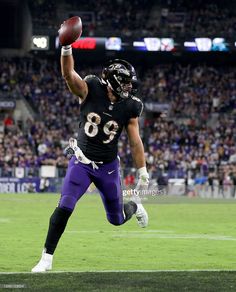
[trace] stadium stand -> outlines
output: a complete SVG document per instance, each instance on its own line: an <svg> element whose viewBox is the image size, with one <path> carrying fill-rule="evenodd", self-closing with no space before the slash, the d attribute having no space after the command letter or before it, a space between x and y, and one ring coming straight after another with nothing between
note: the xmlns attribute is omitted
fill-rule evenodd
<svg viewBox="0 0 236 292"><path fill-rule="evenodd" d="M208 36L217 33L217 37L229 35L234 36L236 28L236 16L232 8L235 4L228 1L206 1L202 0L194 1L185 1L187 0L176 1L172 0L166 1L159 0L155 1L142 0L128 1L118 0L114 1L102 0L95 1L91 0L83 1L76 1L72 0L66 1L40 0L34 1L28 0L30 6L33 22L33 29L36 34L46 30L53 33L57 30L60 23L71 15L84 15L84 35L108 36L113 34L119 36L151 36L155 35L172 37L178 35L186 36L195 34L197 36Z"/></svg>
<svg viewBox="0 0 236 292"><path fill-rule="evenodd" d="M198 176L219 178L222 173L225 179L235 180L236 149L236 67L223 64L214 65L207 63L175 62L148 65L138 70L142 82L139 93L145 105L145 110L141 123L141 132L145 146L148 166L152 176L159 184L167 178L197 178ZM10 110L2 110L0 114L1 123L0 130L0 173L2 177L13 177L17 167L24 167L26 176L39 175L39 167L43 165L52 165L57 167L59 176L63 177L67 164L67 158L63 155L63 150L71 136L76 137L77 117L79 113L78 101L70 94L60 74L58 56L47 56L30 54L26 57L18 58L2 58L0 70L0 95L15 100L23 98L34 115L21 120ZM93 36L157 36L209 36L217 32L217 36L232 36L235 32L236 17L234 11L220 1L150 1L144 0L127 1L87 0L77 1L29 0L34 33L45 33L54 35L63 20L73 15L82 15L84 27L84 35ZM119 145L120 149L121 165L125 166L124 173L127 183L133 184L134 172L130 153L125 135L122 135ZM101 65L88 66L79 60L77 69L83 77L87 74L101 74ZM149 111L149 104L156 104L167 106L156 115Z"/></svg>
<svg viewBox="0 0 236 292"><path fill-rule="evenodd" d="M187 176L190 170L193 177L200 175L206 176L213 167L216 174L219 168L232 165L236 151L235 143L236 131L236 123L235 116L236 112L235 69L227 67L193 66L184 66L180 64L156 66L147 70L142 78L141 90L140 94L143 98L144 103L152 101L169 103L170 109L166 118L145 115L143 126L146 130L142 131L144 143L147 151L147 161L153 177L160 179L162 175L174 178L182 178ZM40 165L54 165L61 169L60 175L64 173L67 163L67 159L63 154L63 150L70 136L76 136L76 118L79 113L78 103L66 88L65 84L60 75L60 70L56 61L49 61L45 58L39 59L26 58L24 59L4 60L0 75L2 81L1 88L9 95L22 94L33 102L38 110L38 121L27 120L22 130L16 125L11 129L13 121L9 116L5 123L5 130L1 138L1 155L0 159L2 175L7 176L12 176L14 167L26 167L30 173L35 173ZM132 169L132 160L124 134L119 142L122 165L128 169ZM81 71L81 75L85 77L85 72L98 74L102 71L100 67L91 68ZM129 175L130 171L124 174Z"/></svg>
<svg viewBox="0 0 236 292"><path fill-rule="evenodd" d="M29 1L30 8L32 13L33 21L33 28L35 33L39 33L45 30L46 27L49 32L55 33L55 29L58 29L59 24L69 17L75 15L81 15L84 20L83 23L83 35L92 35L96 34L96 36L113 34L114 33L129 36L137 31L141 31L144 33L148 32L147 22L142 20L147 19L153 5L154 1L143 0L127 1L118 0L112 2L107 0L91 1L93 0L85 1L75 1L71 0L66 2L62 1L57 2L52 0L43 1L39 0L37 1Z"/></svg>
<svg viewBox="0 0 236 292"><path fill-rule="evenodd" d="M157 33L166 34L174 36L178 35L187 36L195 35L196 36L210 36L216 34L219 36L232 36L235 32L236 15L235 14L234 9L229 9L230 5L229 1L208 1L201 0L195 1L187 1L183 0L181 1L163 1L159 7L160 15L159 21L155 23L153 30Z"/></svg>

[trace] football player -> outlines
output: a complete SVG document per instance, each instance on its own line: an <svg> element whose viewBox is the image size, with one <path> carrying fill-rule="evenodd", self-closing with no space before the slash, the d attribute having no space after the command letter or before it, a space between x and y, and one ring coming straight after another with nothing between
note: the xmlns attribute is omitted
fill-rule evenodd
<svg viewBox="0 0 236 292"><path fill-rule="evenodd" d="M143 144L140 137L139 132L138 117L142 114L143 105L141 101L133 95L136 89L137 78L133 66L125 60L117 59L110 62L104 69L102 73L102 78L95 76L86 76L83 80L74 69L74 64L71 45L62 47L61 54L61 71L69 89L72 93L78 96L80 103L80 114L78 118L78 139L70 138L68 151L72 154L62 188L61 197L58 206L50 217L49 227L41 259L37 265L32 269L32 272L43 272L52 269L52 265L53 255L59 240L65 229L67 222L73 211L77 202L86 191L91 183L95 185L99 191L105 208L108 221L114 225L121 225L126 222L135 214L140 226L145 228L148 224L148 215L141 202L134 199L124 204L122 195L121 182L119 174L118 143L118 139L124 127L128 136L133 159L137 169L139 177L137 187L139 189L148 187L149 177L146 167Z"/></svg>

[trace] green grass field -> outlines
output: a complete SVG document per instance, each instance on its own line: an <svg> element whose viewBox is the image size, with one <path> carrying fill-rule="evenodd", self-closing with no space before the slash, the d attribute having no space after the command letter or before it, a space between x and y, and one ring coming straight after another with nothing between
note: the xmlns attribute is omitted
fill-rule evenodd
<svg viewBox="0 0 236 292"><path fill-rule="evenodd" d="M48 220L58 201L59 196L54 194L0 194L0 289L11 288L5 285L22 283L26 289L46 289L70 291L114 291L123 290L132 291L136 290L143 291L189 291L236 291L236 285L236 251L236 200L224 200L175 197L163 196L152 202L145 205L149 215L150 221L149 228L139 229L135 217L123 226L116 227L107 222L104 210L99 196L85 195L78 204L68 224L65 232L59 244L54 257L53 271L61 273L51 273L37 275L27 274L10 274L14 272L29 272L39 259L43 246L48 225ZM71 280L70 289L68 286Z"/></svg>

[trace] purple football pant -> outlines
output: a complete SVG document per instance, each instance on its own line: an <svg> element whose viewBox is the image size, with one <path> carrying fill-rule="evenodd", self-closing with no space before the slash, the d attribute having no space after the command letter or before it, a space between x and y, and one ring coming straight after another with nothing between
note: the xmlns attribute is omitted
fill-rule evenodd
<svg viewBox="0 0 236 292"><path fill-rule="evenodd" d="M91 183L93 182L99 191L105 208L108 221L112 224L117 225L122 225L125 221L125 216L123 210L123 201L120 177L119 172L119 160L117 159L110 163L104 164L98 164L99 169L93 169L92 164L84 164L78 161L74 155L70 160L67 171L62 188L61 199L60 197L59 207L68 209L73 211L74 208L77 202L82 196L86 191Z"/></svg>

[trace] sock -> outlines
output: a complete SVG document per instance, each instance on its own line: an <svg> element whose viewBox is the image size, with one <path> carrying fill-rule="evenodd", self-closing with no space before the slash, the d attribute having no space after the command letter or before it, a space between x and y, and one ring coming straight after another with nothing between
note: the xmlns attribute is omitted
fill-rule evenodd
<svg viewBox="0 0 236 292"><path fill-rule="evenodd" d="M68 220L72 213L73 212L66 209L63 209L59 207L57 207L51 216L49 222L49 227L45 244L46 253L53 255L59 240L65 229Z"/></svg>
<svg viewBox="0 0 236 292"><path fill-rule="evenodd" d="M131 201L128 201L130 202L124 204L125 221L125 222L129 220L132 216L132 215L136 213L137 209L137 204L135 202Z"/></svg>

